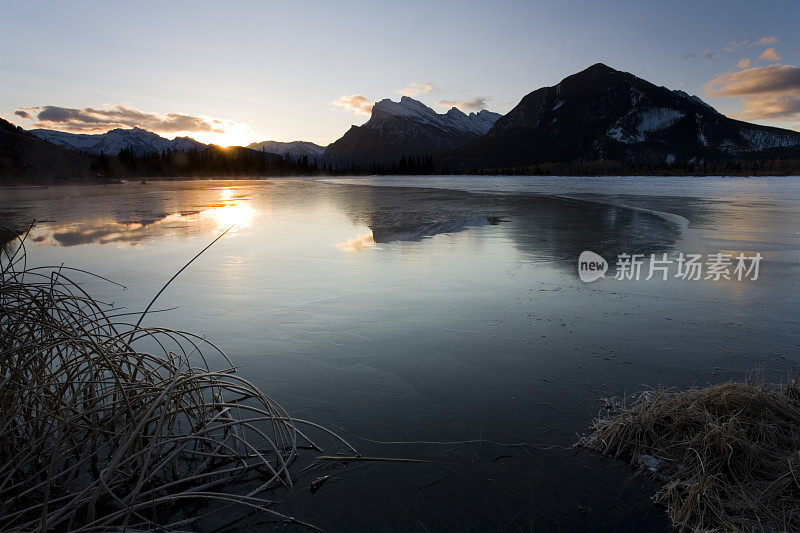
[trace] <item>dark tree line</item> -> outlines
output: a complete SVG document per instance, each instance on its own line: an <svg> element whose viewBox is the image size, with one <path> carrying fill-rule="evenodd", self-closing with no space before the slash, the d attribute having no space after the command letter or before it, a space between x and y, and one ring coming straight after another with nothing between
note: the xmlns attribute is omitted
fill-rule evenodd
<svg viewBox="0 0 800 533"><path fill-rule="evenodd" d="M131 149L124 149L114 159L101 155L95 163L94 168L98 173L118 177L192 177L309 175L322 173L326 169L306 156L297 158L238 147L225 148L214 146L203 150L187 151L164 151L138 155Z"/></svg>
<svg viewBox="0 0 800 533"><path fill-rule="evenodd" d="M420 175L443 174L530 175L573 175L580 176L605 175L800 175L800 159L779 157L736 161L684 162L665 164L625 163L612 160L587 161L576 163L544 163L526 166L495 168L453 169L443 164L430 154L402 156L399 160L386 164L336 165L329 162L310 160L308 156L293 157L239 147L223 148L214 146L203 150L191 151L165 151L138 155L131 149L125 149L115 157L97 156L92 164L92 172L102 178L160 177L169 178L194 177L250 177L340 175Z"/></svg>
<svg viewBox="0 0 800 533"><path fill-rule="evenodd" d="M474 173L489 175L525 175L602 176L629 175L678 176L728 175L733 176L763 176L774 175L779 176L800 174L800 159L788 158L772 158L737 161L718 161L664 164L624 163L611 160L603 160L574 163L545 163L527 166L485 169L475 169Z"/></svg>

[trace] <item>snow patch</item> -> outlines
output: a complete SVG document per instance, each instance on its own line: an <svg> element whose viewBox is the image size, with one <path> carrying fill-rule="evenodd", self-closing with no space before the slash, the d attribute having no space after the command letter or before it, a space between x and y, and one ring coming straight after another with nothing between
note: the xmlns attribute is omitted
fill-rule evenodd
<svg viewBox="0 0 800 533"><path fill-rule="evenodd" d="M739 151L738 146L734 142L729 139L724 139L720 146L720 150L727 153L734 153Z"/></svg>
<svg viewBox="0 0 800 533"><path fill-rule="evenodd" d="M794 146L800 143L800 134L795 135L788 133L780 133L755 129L741 129L740 134L750 145L749 150L756 151L778 147L785 147Z"/></svg>
<svg viewBox="0 0 800 533"><path fill-rule="evenodd" d="M638 113L639 119L639 131L643 133L666 129L672 125L685 115L683 112L669 108L652 108L648 110Z"/></svg>
<svg viewBox="0 0 800 533"><path fill-rule="evenodd" d="M646 134L651 132L665 129L673 125L684 116L683 112L670 108L652 108L635 113L632 117L629 115L618 120L605 134L616 140L627 144L641 142L646 139Z"/></svg>
<svg viewBox="0 0 800 533"><path fill-rule="evenodd" d="M636 457L636 463L641 466L648 469L652 472L656 472L661 464L661 460L651 455L641 454Z"/></svg>

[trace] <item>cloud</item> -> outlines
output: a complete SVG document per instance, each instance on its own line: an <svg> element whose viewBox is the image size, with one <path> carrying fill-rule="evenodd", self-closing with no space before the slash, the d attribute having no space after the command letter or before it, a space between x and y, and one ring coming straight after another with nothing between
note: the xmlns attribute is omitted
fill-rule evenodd
<svg viewBox="0 0 800 533"><path fill-rule="evenodd" d="M723 49L728 52L731 52L743 49L747 47L750 42L749 40L739 41L739 42L732 41Z"/></svg>
<svg viewBox="0 0 800 533"><path fill-rule="evenodd" d="M355 94L353 95L342 95L330 104L341 107L349 111L359 114L370 115L374 102L359 94Z"/></svg>
<svg viewBox="0 0 800 533"><path fill-rule="evenodd" d="M744 111L733 115L744 120L769 119L800 120L800 67L772 65L767 67L758 67L721 75L707 83L705 87L705 95L711 97L743 98Z"/></svg>
<svg viewBox="0 0 800 533"><path fill-rule="evenodd" d="M778 39L774 36L770 36L768 37L763 37L754 43L753 42L753 46L760 46L765 45L774 44L778 42Z"/></svg>
<svg viewBox="0 0 800 533"><path fill-rule="evenodd" d="M396 91L395 92L404 96L414 97L420 94L425 93L429 93L439 89L432 83L427 82L423 83L412 83L404 88Z"/></svg>
<svg viewBox="0 0 800 533"><path fill-rule="evenodd" d="M777 53L775 48L768 48L759 55L759 59L770 61L775 61L773 62L781 61L781 56Z"/></svg>
<svg viewBox="0 0 800 533"><path fill-rule="evenodd" d="M695 53L688 53L684 55L684 59L688 61L692 61L695 60L696 56Z"/></svg>
<svg viewBox="0 0 800 533"><path fill-rule="evenodd" d="M703 56L708 59L712 59L716 57L712 50L708 49L707 49L703 51Z"/></svg>
<svg viewBox="0 0 800 533"><path fill-rule="evenodd" d="M55 106L44 106L32 108L19 108L15 111L16 115L33 120L35 115L36 127L75 132L103 132L116 128L138 127L152 131L167 133L184 132L205 132L224 133L225 129L213 124L209 118L174 113L162 114L143 112L122 104L108 108L71 108Z"/></svg>
<svg viewBox="0 0 800 533"><path fill-rule="evenodd" d="M751 64L751 60L746 58L739 60L738 63L739 68L744 69L745 69L749 68Z"/></svg>
<svg viewBox="0 0 800 533"><path fill-rule="evenodd" d="M486 108L487 103L491 99L488 97L475 97L471 99L463 101L453 101L447 100L439 101L437 105L450 108L455 107L463 111L478 111Z"/></svg>
<svg viewBox="0 0 800 533"><path fill-rule="evenodd" d="M748 40L738 41L732 41L723 49L728 52L729 52L773 44L777 43L779 41L777 37L773 36L766 36L754 41Z"/></svg>

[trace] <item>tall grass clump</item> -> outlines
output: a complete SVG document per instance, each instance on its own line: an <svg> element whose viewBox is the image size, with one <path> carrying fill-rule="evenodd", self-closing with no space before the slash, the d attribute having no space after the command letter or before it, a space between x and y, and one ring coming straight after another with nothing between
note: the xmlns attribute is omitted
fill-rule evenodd
<svg viewBox="0 0 800 533"><path fill-rule="evenodd" d="M661 388L640 393L627 402L607 402L607 412L596 421L590 433L582 438L579 444L614 457L649 466L664 486L653 499L666 507L672 523L680 531L800 531L800 388L796 379L783 386L769 386L757 380L741 383L730 382L699 389L676 391Z"/></svg>
<svg viewBox="0 0 800 533"><path fill-rule="evenodd" d="M313 463L321 449L308 438L311 431L335 441L357 454L348 444L317 424L293 418L259 389L240 376L220 350L194 334L157 327L142 327L140 315L125 315L94 299L74 278L88 273L66 268L33 268L28 266L22 238L14 249L5 246L0 258L0 531L147 529L178 529L192 526L191 513L181 513L190 503L213 504L205 509L238 505L265 513L279 521L301 523L276 511L263 492L280 487L291 488L298 470ZM212 370L207 362L212 355L225 362L223 370ZM137 348L143 345L152 347L148 352Z"/></svg>

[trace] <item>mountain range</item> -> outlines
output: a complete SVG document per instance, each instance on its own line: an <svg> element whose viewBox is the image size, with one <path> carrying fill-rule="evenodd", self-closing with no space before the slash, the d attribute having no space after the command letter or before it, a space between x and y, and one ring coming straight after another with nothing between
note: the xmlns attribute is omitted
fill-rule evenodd
<svg viewBox="0 0 800 533"><path fill-rule="evenodd" d="M177 137L171 140L141 128L135 127L128 129L113 129L101 134L82 134L43 129L31 129L30 133L41 139L76 152L84 152L89 154L115 156L125 149L131 150L135 156L143 156L154 152L175 151L193 151L205 149L212 145L202 143L190 137ZM306 156L311 160L320 159L325 151L325 147L309 142L301 141L288 142L264 141L250 144L247 148L285 156L289 155L295 158Z"/></svg>
<svg viewBox="0 0 800 533"><path fill-rule="evenodd" d="M362 126L353 126L340 138L326 147L303 141L286 142L264 141L238 149L237 157L259 162L270 154L292 157L286 163L312 172L406 172L501 173L510 172L566 174L581 170L600 173L666 172L707 173L735 171L800 173L800 132L758 125L728 118L696 96L655 85L643 79L598 63L549 87L543 87L528 94L505 116L485 110L467 114L455 108L441 114L415 99L405 96L398 102L387 99L374 103L370 118ZM139 159L154 152L201 152L220 157L217 148L184 136L170 140L140 128L110 130L102 134L78 134L41 129L26 132L3 120L0 124L0 176L92 176L90 155L116 157L123 150ZM269 158L269 168L284 164ZM264 162L244 167L265 169ZM182 172L179 165L171 167L172 175ZM110 164L111 175L119 165Z"/></svg>
<svg viewBox="0 0 800 533"><path fill-rule="evenodd" d="M171 140L162 137L157 134L137 127L129 129L113 129L101 134L80 134L43 129L33 129L29 132L37 137L76 152L83 152L95 155L104 155L116 156L124 149L132 150L135 155L140 156L150 153L177 150L188 151L201 149L209 147L189 137L177 137Z"/></svg>

